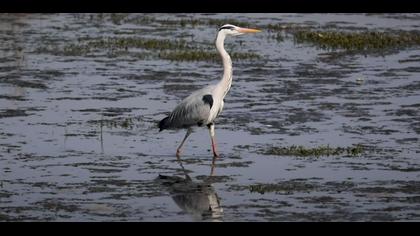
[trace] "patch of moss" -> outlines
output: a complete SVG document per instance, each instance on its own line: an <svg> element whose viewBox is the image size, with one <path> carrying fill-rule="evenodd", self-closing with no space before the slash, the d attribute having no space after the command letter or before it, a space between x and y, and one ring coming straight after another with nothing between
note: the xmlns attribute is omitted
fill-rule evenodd
<svg viewBox="0 0 420 236"><path fill-rule="evenodd" d="M340 155L357 156L364 152L364 148L360 144L350 147L338 147L334 148L329 146L330 145L325 146L321 146L313 148L309 148L302 146L295 146L295 145L288 147L277 147L273 146L263 150L260 150L261 153L266 155L289 156L295 156L304 157L313 156L317 157L322 156L336 156Z"/></svg>

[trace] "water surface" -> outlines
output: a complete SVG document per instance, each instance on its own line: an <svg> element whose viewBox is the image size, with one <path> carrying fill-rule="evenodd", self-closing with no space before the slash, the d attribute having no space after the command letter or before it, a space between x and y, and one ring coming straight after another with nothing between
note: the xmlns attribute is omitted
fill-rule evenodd
<svg viewBox="0 0 420 236"><path fill-rule="evenodd" d="M418 30L420 14L261 14L133 14L118 16L106 14L0 14L0 221L415 221L420 220L420 168L419 153L420 113L419 47L409 48L379 55L351 54L333 59L328 58L329 51L307 44L298 44L288 37L281 41L274 39L277 32L262 29L262 33L226 39L228 52L248 52L260 55L259 59L233 60L234 74L232 87L225 101L224 111L216 122L216 136L221 157L213 165L210 138L206 129L197 129L186 143L181 163L176 160L175 151L186 131L158 131L155 124L172 110L181 99L194 90L220 79L222 72L221 63L206 61L169 61L150 56L150 50L128 47L126 53L119 54L110 49L101 49L87 54L64 55L53 51L71 44L82 44L90 40L111 37L134 37L183 40L212 49L217 27L203 24L192 27L167 23L184 19L222 20L230 18L256 26L281 23L334 28L352 31L361 29L382 30ZM368 150L357 156L332 156L308 157L267 155L260 151L270 146L288 147L292 145L346 147L362 144Z"/></svg>

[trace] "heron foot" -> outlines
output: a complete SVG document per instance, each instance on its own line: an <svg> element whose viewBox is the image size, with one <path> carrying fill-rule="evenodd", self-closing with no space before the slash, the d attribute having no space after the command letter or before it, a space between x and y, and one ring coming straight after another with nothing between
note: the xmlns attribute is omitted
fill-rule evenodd
<svg viewBox="0 0 420 236"><path fill-rule="evenodd" d="M215 158L220 158L220 155L214 152L215 153L213 153Z"/></svg>
<svg viewBox="0 0 420 236"><path fill-rule="evenodd" d="M179 149L177 149L176 154L177 159L180 159L181 150Z"/></svg>

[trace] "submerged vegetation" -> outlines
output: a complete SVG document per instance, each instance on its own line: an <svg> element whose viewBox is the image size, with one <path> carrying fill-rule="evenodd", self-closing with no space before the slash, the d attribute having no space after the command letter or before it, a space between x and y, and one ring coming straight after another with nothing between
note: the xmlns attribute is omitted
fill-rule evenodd
<svg viewBox="0 0 420 236"><path fill-rule="evenodd" d="M249 23L232 18L219 19L187 17L179 19L158 19L152 16L138 15L133 17L128 14L124 13L113 13L109 15L109 20L114 24L119 25L123 23L130 23L142 25L156 23L166 26L187 27L196 27L201 25L212 26L220 26L228 22L235 25L243 27L251 26ZM103 20L105 19L104 15L98 15L99 17L95 20Z"/></svg>
<svg viewBox="0 0 420 236"><path fill-rule="evenodd" d="M117 117L109 119L102 118L98 120L91 120L87 122L94 125L98 125L101 128L105 127L109 129L114 129L112 128L120 129L133 130L133 129L138 127L141 125L140 120L141 122L141 117Z"/></svg>
<svg viewBox="0 0 420 236"><path fill-rule="evenodd" d="M56 46L44 47L37 48L37 53L50 53L55 55L72 56L93 56L95 53L106 52L108 56L118 56L131 55L138 59L144 59L146 56L159 59L175 61L219 61L220 57L214 49L205 48L198 43L189 43L184 40L150 39L135 37L122 37L120 38L112 37L110 38L89 40L85 43L70 44L61 48ZM233 60L251 60L261 58L258 54L247 52L235 52L231 53ZM147 52L129 52L130 48L143 49Z"/></svg>
<svg viewBox="0 0 420 236"><path fill-rule="evenodd" d="M316 185L312 184L302 181L292 180L290 181L284 181L286 182L263 184L264 183L259 184L255 184L251 185L248 187L250 192L252 193L254 192L262 194L271 192L287 194L290 194L297 191L300 192L309 192L315 189Z"/></svg>
<svg viewBox="0 0 420 236"><path fill-rule="evenodd" d="M149 39L137 37L118 37L120 38L113 37L102 39L90 41L85 45L89 48L105 48L118 49L139 48L151 50L186 50L190 48L188 45L187 41L183 40L154 39Z"/></svg>
<svg viewBox="0 0 420 236"><path fill-rule="evenodd" d="M174 26L179 27L200 27L205 26L217 28L224 24L228 23L244 27L250 27L262 29L268 38L281 42L287 39L299 44L309 44L324 49L350 51L354 53L369 53L392 49L397 49L420 45L420 31L390 31L382 32L365 29L340 29L332 30L330 25L318 26L311 23L295 23L289 22L262 24L250 21L242 21L231 18L219 19L186 17L178 19L160 19L150 16L112 13L114 14L99 14L95 17L91 16L89 20L96 23L106 21L117 25L126 24L133 24L156 27L156 30L163 26L166 31ZM94 56L98 53L105 53L108 57L123 56L130 56L137 59L158 59L174 61L218 61L219 57L213 47L211 42L197 42L193 39L189 40L179 39L163 39L122 36L114 37L90 39L81 37L76 42L60 47L56 45L41 46L36 51L40 53L47 53L64 56ZM252 52L231 52L232 60L249 60L262 59L259 55ZM141 52L133 52L132 48L145 50Z"/></svg>
<svg viewBox="0 0 420 236"><path fill-rule="evenodd" d="M159 58L174 61L216 61L220 60L220 57L217 52L210 52L202 50L193 50L189 51L178 51L164 52L159 54ZM260 57L259 55L252 53L241 53L236 52L232 53L231 52L231 57L235 60L246 60L259 59Z"/></svg>
<svg viewBox="0 0 420 236"><path fill-rule="evenodd" d="M366 28L348 27L355 32L345 31L340 29L334 30L330 28L336 28L334 24L327 24L323 26L315 25L310 23L301 23L285 22L279 23L259 24L255 22L243 21L231 18L219 19L196 18L166 19L159 19L148 16L138 16L130 19L126 14L120 16L111 15L112 23L114 18L118 18L119 23L123 18L126 23L148 24L155 22L161 25L166 26L193 27L204 26L219 27L227 22L231 24L243 27L255 27L275 33L274 38L281 42L285 39L281 32L291 35L296 43L311 43L324 49L341 49L362 51L380 49L399 48L420 45L420 31L401 31L385 32L369 30Z"/></svg>
<svg viewBox="0 0 420 236"><path fill-rule="evenodd" d="M337 147L333 148L328 145L326 146L321 146L312 148L308 148L303 146L297 146L293 145L289 147L279 147L273 146L263 150L260 150L261 153L266 155L289 156L309 157L310 156L320 157L321 156L336 156L340 155L355 156L361 155L364 151L364 147L358 144L354 146L348 147Z"/></svg>
<svg viewBox="0 0 420 236"><path fill-rule="evenodd" d="M367 50L384 49L406 47L420 45L420 32L416 31L381 32L371 31L350 32L330 31L297 30L292 33L297 43L311 43L324 49L334 49L357 50Z"/></svg>

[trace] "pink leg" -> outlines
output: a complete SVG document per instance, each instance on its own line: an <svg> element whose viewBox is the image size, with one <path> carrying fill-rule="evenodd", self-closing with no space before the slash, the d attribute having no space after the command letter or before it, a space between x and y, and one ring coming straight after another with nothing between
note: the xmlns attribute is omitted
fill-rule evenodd
<svg viewBox="0 0 420 236"><path fill-rule="evenodd" d="M211 140L212 144L212 148L214 156L215 157L220 157L217 153L217 149L215 139L214 141L214 137L212 137Z"/></svg>
<svg viewBox="0 0 420 236"><path fill-rule="evenodd" d="M188 137L192 132L192 129L189 128L187 131L187 132L184 138L181 143L177 149L176 155L178 159L180 158L181 148L183 147L184 143Z"/></svg>
<svg viewBox="0 0 420 236"><path fill-rule="evenodd" d="M210 175L210 176L214 176L215 165L216 157L217 156L214 156L212 162L211 170Z"/></svg>
<svg viewBox="0 0 420 236"><path fill-rule="evenodd" d="M211 124L207 127L209 127L209 130L211 138L212 148L214 156L215 157L220 157L217 153L217 151L215 139L214 124Z"/></svg>

